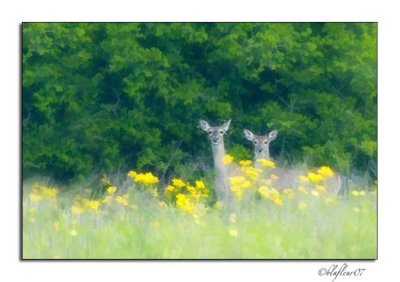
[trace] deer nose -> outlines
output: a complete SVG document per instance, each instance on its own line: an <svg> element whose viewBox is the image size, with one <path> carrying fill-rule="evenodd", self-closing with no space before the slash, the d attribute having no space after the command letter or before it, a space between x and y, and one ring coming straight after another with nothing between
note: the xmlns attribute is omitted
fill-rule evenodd
<svg viewBox="0 0 400 282"><path fill-rule="evenodd" d="M257 150L260 154L263 150L262 148L258 148Z"/></svg>

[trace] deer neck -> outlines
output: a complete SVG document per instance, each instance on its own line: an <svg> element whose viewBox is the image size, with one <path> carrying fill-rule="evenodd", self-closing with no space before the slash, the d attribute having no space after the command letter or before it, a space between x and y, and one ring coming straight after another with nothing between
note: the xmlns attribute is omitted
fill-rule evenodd
<svg viewBox="0 0 400 282"><path fill-rule="evenodd" d="M222 160L225 154L224 144L222 141L220 144L216 145L212 145L213 157L214 162L214 166L218 174L226 170L222 162Z"/></svg>

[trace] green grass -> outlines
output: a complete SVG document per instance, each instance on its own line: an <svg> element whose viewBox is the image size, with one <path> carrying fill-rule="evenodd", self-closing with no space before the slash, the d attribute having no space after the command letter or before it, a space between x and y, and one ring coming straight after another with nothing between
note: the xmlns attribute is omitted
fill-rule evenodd
<svg viewBox="0 0 400 282"><path fill-rule="evenodd" d="M38 201L33 200L28 196L32 191L31 185L25 184L23 196L23 259L50 259L55 258L78 259L234 259L360 259L373 259L377 257L376 235L376 193L368 192L362 196L336 197L334 203L327 203L325 199L331 196L320 196L304 195L298 192L290 199L283 197L284 205L276 205L266 199L258 197L249 197L233 211L222 210L215 207L204 207L194 215L180 210L173 205L160 204L161 195L156 198L146 191L142 192L130 189L129 207L114 202L108 206L102 204L97 211L87 211L78 215L70 211L74 202L72 193L61 193L55 198L43 198ZM303 201L308 207L302 210L298 206ZM237 215L236 222L232 217L232 212Z"/></svg>

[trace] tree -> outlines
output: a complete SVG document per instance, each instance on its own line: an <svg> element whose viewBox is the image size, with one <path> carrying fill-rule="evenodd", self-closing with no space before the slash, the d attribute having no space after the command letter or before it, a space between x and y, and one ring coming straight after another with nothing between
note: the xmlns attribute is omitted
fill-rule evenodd
<svg viewBox="0 0 400 282"><path fill-rule="evenodd" d="M306 159L310 165L328 164L347 174L354 169L366 171L376 163L376 91L376 23L119 23L101 24L79 23L27 23L22 26L23 36L22 56L23 64L23 161L24 177L39 174L49 175L59 180L68 180L84 177L94 172L133 168L154 170L166 178L193 165L192 173L203 173L211 159L207 141L196 126L201 118L217 124L232 117L232 128L226 147L238 158L251 158L250 147L242 136L242 128L248 128L259 134L278 128L280 137L272 144L272 156L279 159L282 164L300 162Z"/></svg>

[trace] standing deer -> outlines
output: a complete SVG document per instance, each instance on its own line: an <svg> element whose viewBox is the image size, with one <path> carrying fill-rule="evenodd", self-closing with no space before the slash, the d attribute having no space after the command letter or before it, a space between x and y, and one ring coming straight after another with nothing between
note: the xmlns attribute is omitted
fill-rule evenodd
<svg viewBox="0 0 400 282"><path fill-rule="evenodd" d="M231 120L229 120L221 126L210 126L205 120L200 120L199 124L201 129L207 133L212 148L214 165L215 173L215 188L216 194L218 201L228 202L232 202L232 194L230 190L230 187L228 178L229 174L226 166L222 162L222 160L225 155L224 141L223 137L229 128Z"/></svg>
<svg viewBox="0 0 400 282"><path fill-rule="evenodd" d="M269 134L265 135L256 135L249 130L244 128L244 132L246 139L252 142L254 146L254 160L256 168L261 169L260 163L256 160L263 159L270 160L269 146L270 142L276 139L278 134L278 130L272 130ZM295 185L299 184L299 178L307 172L302 169L294 169L276 168L271 171L267 174L264 173L263 177L267 177L274 173L278 178L273 182L274 188L278 189L282 189L289 188ZM338 194L342 187L342 177L338 173L334 172L332 176L326 179L324 183L327 186L327 193Z"/></svg>

